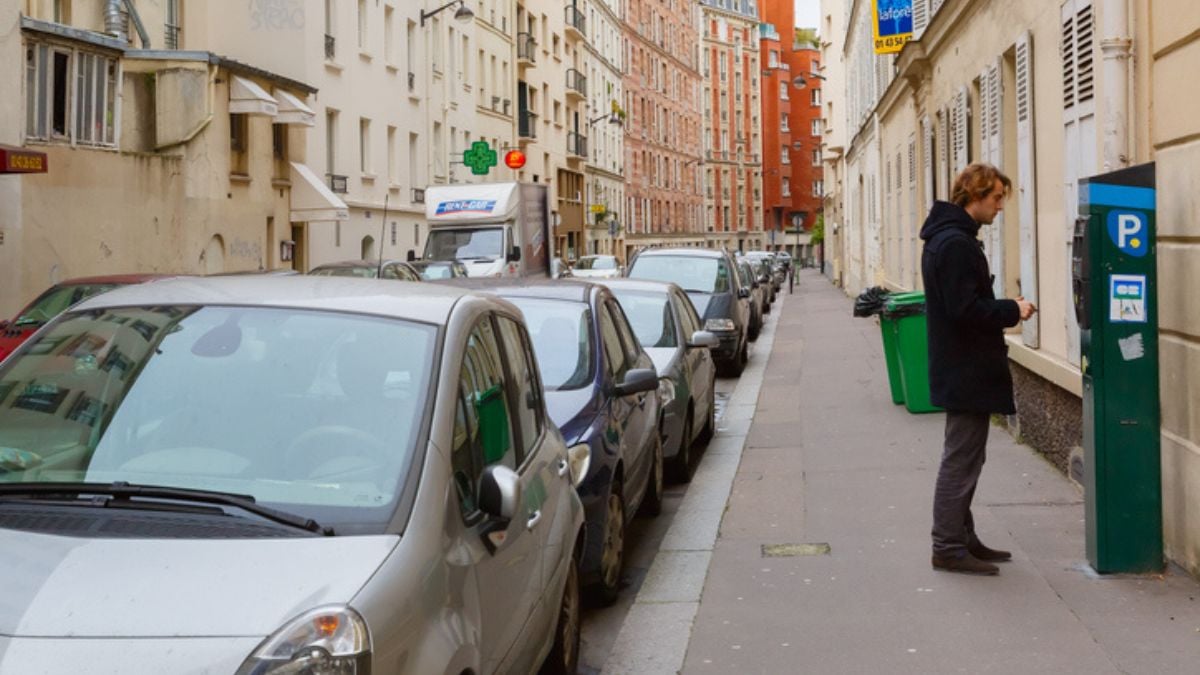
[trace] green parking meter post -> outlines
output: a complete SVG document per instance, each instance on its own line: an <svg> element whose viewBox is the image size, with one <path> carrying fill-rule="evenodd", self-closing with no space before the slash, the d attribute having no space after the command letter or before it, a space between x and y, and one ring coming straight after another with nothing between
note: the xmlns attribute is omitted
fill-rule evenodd
<svg viewBox="0 0 1200 675"><path fill-rule="evenodd" d="M1156 254L1156 205L1154 164L1147 164L1081 180L1079 213L1073 245L1073 291L1081 335L1081 370L1083 374L1086 530L1087 557L1093 568L1100 573L1145 573L1163 570Z"/></svg>

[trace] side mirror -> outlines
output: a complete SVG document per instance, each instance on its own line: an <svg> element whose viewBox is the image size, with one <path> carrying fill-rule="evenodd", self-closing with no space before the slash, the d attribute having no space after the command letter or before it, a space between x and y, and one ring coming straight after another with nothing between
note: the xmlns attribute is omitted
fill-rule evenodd
<svg viewBox="0 0 1200 675"><path fill-rule="evenodd" d="M521 259L521 247L514 245L511 250L509 255L506 260L509 262L519 262Z"/></svg>
<svg viewBox="0 0 1200 675"><path fill-rule="evenodd" d="M409 249L407 253L406 260L408 262L414 262L417 258L414 249Z"/></svg>
<svg viewBox="0 0 1200 675"><path fill-rule="evenodd" d="M708 331L700 330L693 333L687 345L690 348L706 348L710 349L719 347L719 338L714 334Z"/></svg>
<svg viewBox="0 0 1200 675"><path fill-rule="evenodd" d="M738 290L738 297L744 299L750 297L750 290L744 287Z"/></svg>
<svg viewBox="0 0 1200 675"><path fill-rule="evenodd" d="M503 465L492 465L485 469L481 478L479 490L479 507L481 511L490 517L505 522L511 521L515 517L521 497L519 477L515 471Z"/></svg>
<svg viewBox="0 0 1200 675"><path fill-rule="evenodd" d="M658 375L654 369L632 369L627 372L623 381L615 387L614 393L618 398L638 393L657 390L658 386Z"/></svg>

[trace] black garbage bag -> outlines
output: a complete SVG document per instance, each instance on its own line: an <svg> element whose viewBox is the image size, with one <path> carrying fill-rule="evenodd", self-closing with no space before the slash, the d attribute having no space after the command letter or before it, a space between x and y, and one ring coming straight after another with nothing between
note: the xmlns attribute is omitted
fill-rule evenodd
<svg viewBox="0 0 1200 675"><path fill-rule="evenodd" d="M891 292L879 286L868 288L861 292L856 299L853 312L853 316L858 317L868 317L881 313Z"/></svg>

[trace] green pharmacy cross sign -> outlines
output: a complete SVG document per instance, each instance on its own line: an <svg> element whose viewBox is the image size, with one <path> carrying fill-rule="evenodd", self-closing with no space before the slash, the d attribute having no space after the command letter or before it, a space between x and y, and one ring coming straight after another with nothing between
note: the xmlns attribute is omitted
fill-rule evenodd
<svg viewBox="0 0 1200 675"><path fill-rule="evenodd" d="M471 148L463 154L463 161L466 166L470 167L474 175L487 175L491 167L496 166L498 162L497 153L491 149L488 143L484 141L477 141L471 144Z"/></svg>

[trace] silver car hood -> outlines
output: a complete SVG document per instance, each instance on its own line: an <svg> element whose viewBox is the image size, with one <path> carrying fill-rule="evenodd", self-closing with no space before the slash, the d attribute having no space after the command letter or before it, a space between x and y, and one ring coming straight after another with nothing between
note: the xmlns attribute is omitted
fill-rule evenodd
<svg viewBox="0 0 1200 675"><path fill-rule="evenodd" d="M267 636L301 612L328 603L348 603L395 547L400 537L392 535L279 539L99 539L67 537L1 529L0 538L0 637L212 637Z"/></svg>

